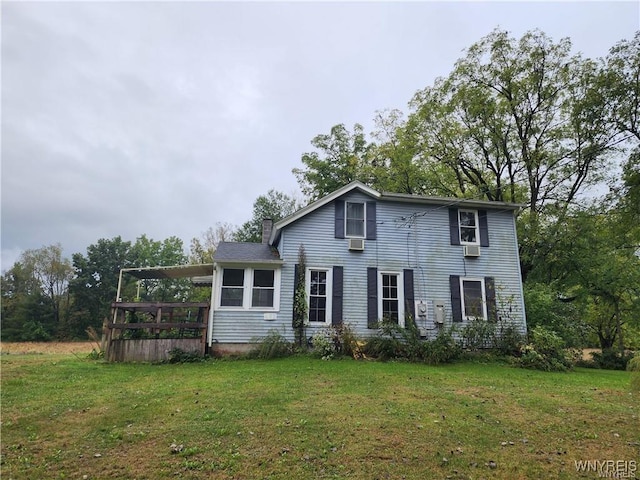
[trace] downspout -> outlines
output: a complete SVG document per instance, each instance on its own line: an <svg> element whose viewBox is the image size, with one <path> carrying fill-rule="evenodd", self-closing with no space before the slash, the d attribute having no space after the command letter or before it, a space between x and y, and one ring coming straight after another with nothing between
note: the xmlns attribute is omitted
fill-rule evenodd
<svg viewBox="0 0 640 480"><path fill-rule="evenodd" d="M213 341L213 326L215 303L216 281L216 268L217 266L215 262L213 265L212 278L212 285L211 290L210 303L208 323L208 328L207 339L208 347L211 348Z"/></svg>

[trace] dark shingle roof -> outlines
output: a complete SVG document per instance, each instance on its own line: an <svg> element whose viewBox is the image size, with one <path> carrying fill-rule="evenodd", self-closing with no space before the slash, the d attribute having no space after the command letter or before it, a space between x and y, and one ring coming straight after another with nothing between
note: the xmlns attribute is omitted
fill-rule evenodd
<svg viewBox="0 0 640 480"><path fill-rule="evenodd" d="M281 261L279 253L277 249L267 244L261 243L235 242L221 242L218 245L214 255L214 262L241 262L252 263L271 262L280 263Z"/></svg>

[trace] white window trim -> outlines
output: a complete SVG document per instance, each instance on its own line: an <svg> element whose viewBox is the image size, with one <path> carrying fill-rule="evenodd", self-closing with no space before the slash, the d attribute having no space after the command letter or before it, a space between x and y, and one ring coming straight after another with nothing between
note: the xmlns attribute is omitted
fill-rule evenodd
<svg viewBox="0 0 640 480"><path fill-rule="evenodd" d="M344 228L345 238L361 238L366 239L367 235L367 206L366 202L362 201L345 201L344 220ZM347 229L348 218L347 214L348 210L348 204L359 204L363 205L363 236L353 235L349 235Z"/></svg>
<svg viewBox="0 0 640 480"><path fill-rule="evenodd" d="M382 320L383 318L383 288L382 275L392 275L397 276L398 280L398 325L403 329L405 326L404 297L404 278L402 272L392 271L379 271L378 274L378 318Z"/></svg>
<svg viewBox="0 0 640 480"><path fill-rule="evenodd" d="M220 279L216 288L216 309L227 311L269 311L267 312L279 311L280 307L281 268L262 266L247 267L243 268L230 265L225 267L218 267L217 278ZM223 274L224 268L233 269L244 270L243 299L243 306L221 306ZM274 270L274 299L272 307L265 307L261 306L257 307L252 307L252 298L254 278L254 270Z"/></svg>
<svg viewBox="0 0 640 480"><path fill-rule="evenodd" d="M471 321L479 319L484 320L488 320L487 304L485 282L484 278L480 277L460 277L460 292L461 300L462 316L463 320L467 321L467 320ZM473 316L467 316L466 313L465 302L464 281L476 281L481 283L482 307L482 311L483 315L481 318Z"/></svg>
<svg viewBox="0 0 640 480"><path fill-rule="evenodd" d="M307 267L305 274L305 283L307 307L307 314L305 320L305 324L311 326L330 326L332 323L331 313L332 315L332 307L333 287L332 283L333 279L333 269L324 267ZM311 290L310 288L311 282L311 271L319 271L326 272L327 283L326 284L326 313L325 322L311 322L309 319L309 314Z"/></svg>
<svg viewBox="0 0 640 480"><path fill-rule="evenodd" d="M458 209L458 232L461 245L480 245L479 215L477 210L467 209ZM462 230L463 226L460 217L460 213L473 213L475 218L474 217L475 229L475 237L476 241L474 242L463 241L462 236ZM469 227L463 227L466 228L471 228Z"/></svg>

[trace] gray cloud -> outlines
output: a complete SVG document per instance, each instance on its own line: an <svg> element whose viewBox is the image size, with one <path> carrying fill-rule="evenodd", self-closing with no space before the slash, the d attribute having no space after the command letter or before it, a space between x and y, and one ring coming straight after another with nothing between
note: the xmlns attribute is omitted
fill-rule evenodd
<svg viewBox="0 0 640 480"><path fill-rule="evenodd" d="M600 57L618 40L631 37L639 27L639 7L636 2L484 3L314 3L158 2L24 3L4 2L2 12L2 270L10 267L21 251L60 242L69 256L102 238L118 236L131 240L144 233L157 240L176 234L186 243L218 221L239 224L250 218L253 200L271 188L291 193L298 190L292 171L316 134L325 133L336 123L361 123L370 129L375 110L405 107L413 94L449 71L464 49L499 25L518 35L537 27L557 39L568 36L585 56Z"/></svg>

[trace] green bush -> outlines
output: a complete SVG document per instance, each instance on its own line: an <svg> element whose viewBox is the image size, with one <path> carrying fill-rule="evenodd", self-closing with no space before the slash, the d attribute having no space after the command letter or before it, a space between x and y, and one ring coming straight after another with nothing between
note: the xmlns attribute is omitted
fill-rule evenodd
<svg viewBox="0 0 640 480"><path fill-rule="evenodd" d="M271 330L267 335L267 336L257 341L255 347L246 356L250 358L270 359L286 357L292 355L295 351L294 344L288 341L276 330Z"/></svg>
<svg viewBox="0 0 640 480"><path fill-rule="evenodd" d="M631 353L621 353L612 349L606 349L601 352L591 352L592 362L587 362L584 366L610 370L625 370L630 360L635 356Z"/></svg>
<svg viewBox="0 0 640 480"><path fill-rule="evenodd" d="M189 352L183 350L179 348L174 348L169 351L169 355L167 359L168 363L192 363L205 361L206 357L195 351Z"/></svg>
<svg viewBox="0 0 640 480"><path fill-rule="evenodd" d="M311 354L326 360L331 359L337 356L351 356L355 357L358 350L359 340L354 331L349 325L339 325L335 326L331 326L316 332L311 338Z"/></svg>
<svg viewBox="0 0 640 480"><path fill-rule="evenodd" d="M407 319L405 329L394 323L386 322L380 326L378 334L367 341L364 348L364 353L384 361L397 359L434 364L450 362L458 358L461 354L462 350L459 344L454 339L452 330L443 331L432 341L421 339L418 328L412 320Z"/></svg>
<svg viewBox="0 0 640 480"><path fill-rule="evenodd" d="M331 328L325 328L315 333L311 339L312 351L311 349L312 355L316 356L325 360L330 360L339 352L335 342L334 333Z"/></svg>
<svg viewBox="0 0 640 480"><path fill-rule="evenodd" d="M566 349L564 340L554 331L542 326L537 326L530 331L530 342L521 348L521 357L516 361L521 367L547 371L566 371L573 368L573 359Z"/></svg>

